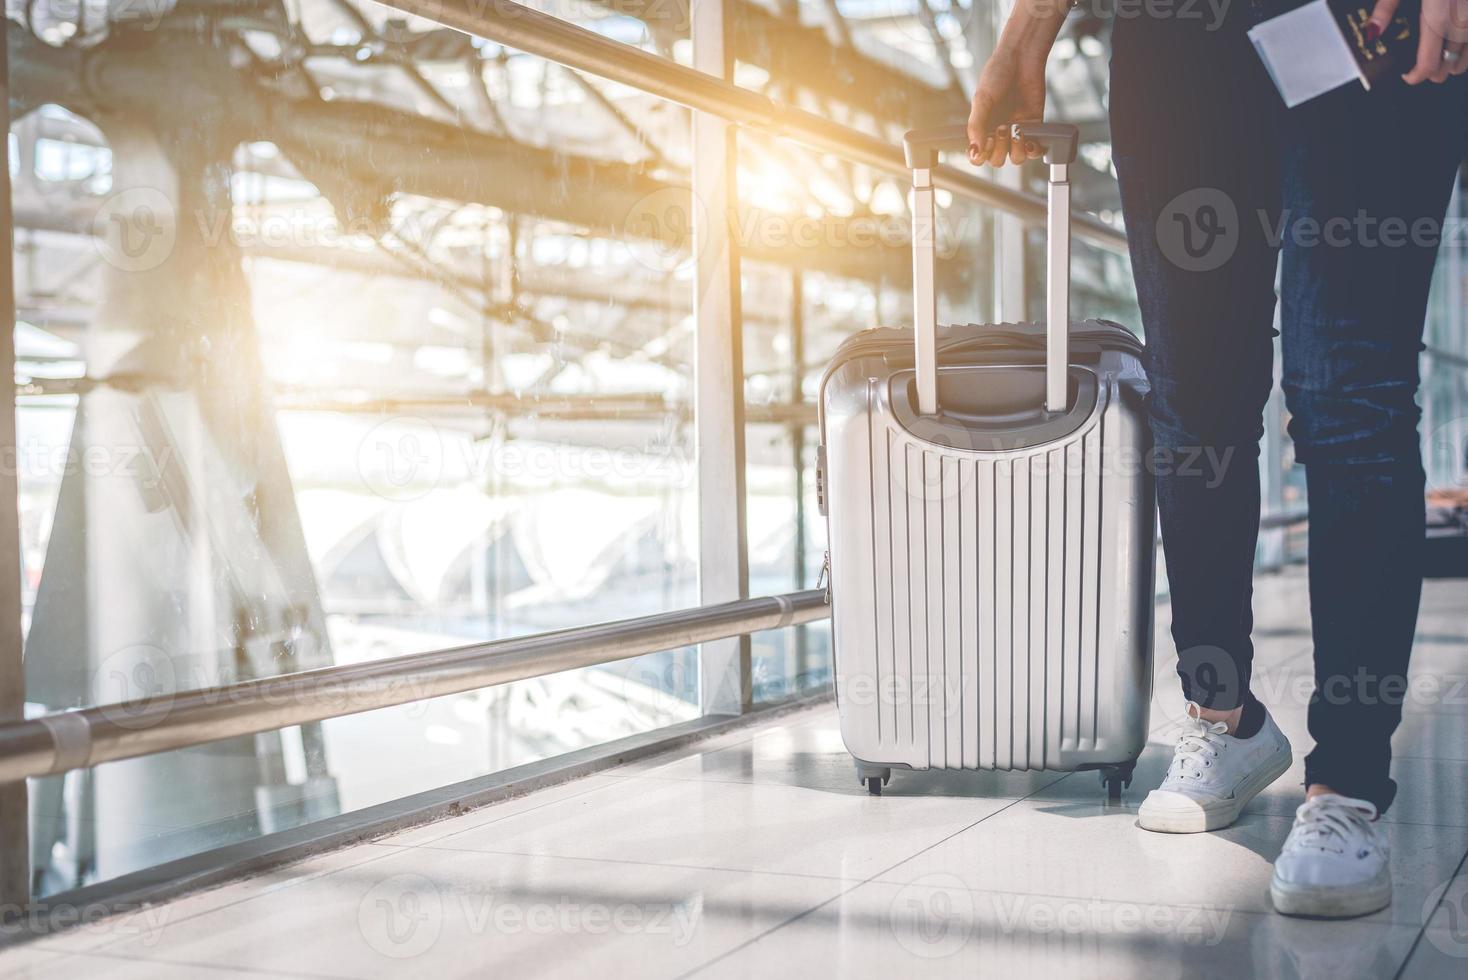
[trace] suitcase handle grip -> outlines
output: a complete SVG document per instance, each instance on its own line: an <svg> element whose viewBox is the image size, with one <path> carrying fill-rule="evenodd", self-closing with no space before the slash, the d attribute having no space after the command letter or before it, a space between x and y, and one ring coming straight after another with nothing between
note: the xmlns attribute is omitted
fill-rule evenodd
<svg viewBox="0 0 1468 980"><path fill-rule="evenodd" d="M966 125L961 124L907 131L904 136L903 143L906 164L909 169L931 168L936 166L938 152L948 150L966 150L969 143Z"/></svg>
<svg viewBox="0 0 1468 980"><path fill-rule="evenodd" d="M909 169L931 168L937 165L937 154L942 151L967 150L969 143L966 123L907 131L903 142L906 164ZM1073 163L1076 157L1079 133L1077 126L1063 123L1017 122L1011 126L1012 138L1032 140L1045 150L1045 163Z"/></svg>
<svg viewBox="0 0 1468 980"><path fill-rule="evenodd" d="M1077 126L1061 123L1023 122L1012 124L1013 138L1033 140L1045 150L1044 158L1049 167L1047 202L1046 364L1045 409L1057 414L1067 410L1070 246L1070 186L1067 167L1075 160L1079 135ZM968 148L967 127L956 125L909 131L904 137L904 157L913 177L913 264L916 385L919 415L937 414L936 214L932 173L940 150Z"/></svg>

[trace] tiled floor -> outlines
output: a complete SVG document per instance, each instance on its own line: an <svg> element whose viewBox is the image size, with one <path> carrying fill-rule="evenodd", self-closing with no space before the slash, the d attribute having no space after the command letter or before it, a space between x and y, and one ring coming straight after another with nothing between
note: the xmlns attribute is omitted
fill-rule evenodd
<svg viewBox="0 0 1468 980"><path fill-rule="evenodd" d="M1301 796L1309 647L1302 572L1297 570L1259 580L1260 687L1299 751L1295 770L1264 793L1233 828L1213 835L1153 836L1134 827L1136 803L1164 769L1179 701L1167 656L1159 658L1153 737L1123 807L1105 807L1094 774L898 774L882 798L869 798L856 782L830 706L788 716L674 753L123 917L0 952L0 976L206 977L255 974L321 977L592 976L602 977L1033 976L1468 978L1468 582L1430 582L1424 602L1414 686L1398 745L1401 797L1387 818L1394 851L1395 903L1383 913L1344 924L1291 920L1272 913L1267 896L1268 871Z"/></svg>

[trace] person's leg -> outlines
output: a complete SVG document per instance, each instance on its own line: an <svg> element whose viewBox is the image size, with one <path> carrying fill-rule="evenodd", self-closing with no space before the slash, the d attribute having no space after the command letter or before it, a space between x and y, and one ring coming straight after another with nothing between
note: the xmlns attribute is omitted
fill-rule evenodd
<svg viewBox="0 0 1468 980"><path fill-rule="evenodd" d="M1214 719L1250 700L1252 576L1260 510L1258 461L1263 409L1272 386L1274 290L1277 250L1256 215L1277 213L1281 196L1276 130L1279 100L1240 23L1213 30L1196 21L1118 17L1114 28L1111 100L1113 147L1147 347L1151 424L1157 451L1157 490L1179 671L1185 696Z"/></svg>
<svg viewBox="0 0 1468 980"><path fill-rule="evenodd" d="M1400 720L1420 590L1424 524L1424 480L1417 427L1417 363L1437 243L1457 168L1468 148L1468 76L1414 89L1391 82L1369 92L1351 86L1296 109L1285 155L1286 208L1282 301L1284 383L1297 459L1306 467L1309 501L1309 569L1316 686L1309 707L1309 728L1317 744L1306 760L1307 800L1275 865L1271 894L1279 912L1340 917L1370 913L1390 903L1392 886L1385 836L1374 821L1391 803L1397 789L1389 775L1392 735Z"/></svg>
<svg viewBox="0 0 1468 980"><path fill-rule="evenodd" d="M1389 774L1391 737L1399 722L1420 591L1424 522L1424 481L1417 427L1418 356L1438 237L1459 163L1468 149L1468 76L1440 85L1389 85L1371 93L1352 86L1298 108L1286 153L1286 211L1282 299L1284 382L1296 457L1306 468L1309 503L1309 568L1316 690L1309 707L1309 728L1317 744L1307 760L1307 780L1387 809L1396 791Z"/></svg>
<svg viewBox="0 0 1468 980"><path fill-rule="evenodd" d="M1276 250L1258 216L1277 213L1280 197L1277 97L1239 22L1212 32L1196 21L1121 18L1114 28L1111 103L1113 146L1145 334L1158 498L1180 678L1189 706L1166 777L1139 807L1138 824L1145 830L1176 833L1205 832L1230 825L1254 796L1288 769L1292 759L1289 742L1250 693L1252 576L1260 506L1258 459L1263 410L1272 386Z"/></svg>

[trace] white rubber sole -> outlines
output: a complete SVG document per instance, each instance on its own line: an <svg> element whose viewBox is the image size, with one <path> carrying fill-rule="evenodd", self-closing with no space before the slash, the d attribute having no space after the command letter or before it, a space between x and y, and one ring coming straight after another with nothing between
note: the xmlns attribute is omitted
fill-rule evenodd
<svg viewBox="0 0 1468 980"><path fill-rule="evenodd" d="M1379 874L1369 881L1358 886L1314 886L1294 885L1275 879L1271 882L1270 893L1275 909L1284 915L1324 918L1350 918L1370 914L1388 906L1392 900L1392 884L1389 867L1384 867Z"/></svg>
<svg viewBox="0 0 1468 980"><path fill-rule="evenodd" d="M1182 834L1206 832L1225 828L1235 822L1246 805L1260 792L1289 770L1293 762L1291 751L1286 747L1267 760L1244 780L1232 798L1198 803L1193 806L1176 808L1155 801L1151 794L1143 801L1138 813L1138 826L1151 832Z"/></svg>

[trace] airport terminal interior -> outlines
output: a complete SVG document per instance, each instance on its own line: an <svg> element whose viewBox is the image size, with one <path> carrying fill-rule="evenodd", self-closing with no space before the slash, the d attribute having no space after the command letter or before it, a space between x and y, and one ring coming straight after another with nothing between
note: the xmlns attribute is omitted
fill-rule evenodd
<svg viewBox="0 0 1468 980"><path fill-rule="evenodd" d="M0 549L15 549L0 579L0 977L754 976L1461 977L1468 974L1468 167L1460 171L1430 299L1419 401L1429 500L1429 566L1395 771L1403 795L1388 815L1395 902L1349 923L1286 919L1269 908L1269 871L1302 797L1311 647L1305 486L1278 389L1265 412L1256 597L1257 688L1295 747L1295 766L1218 835L1147 835L1135 829L1139 800L1161 779L1182 713L1160 561L1148 743L1119 801L1088 771L895 772L878 794L858 780L836 710L819 403L826 364L848 336L914 321L905 130L959 122L1010 4L964 0L86 0L6 0L6 223L12 236L14 411L0 414ZM954 154L937 178L938 315L945 324L1045 318L1045 167L974 171ZM1049 63L1049 113L1079 126L1071 310L1140 329L1106 119L1111 20L1088 3L1071 12Z"/></svg>

